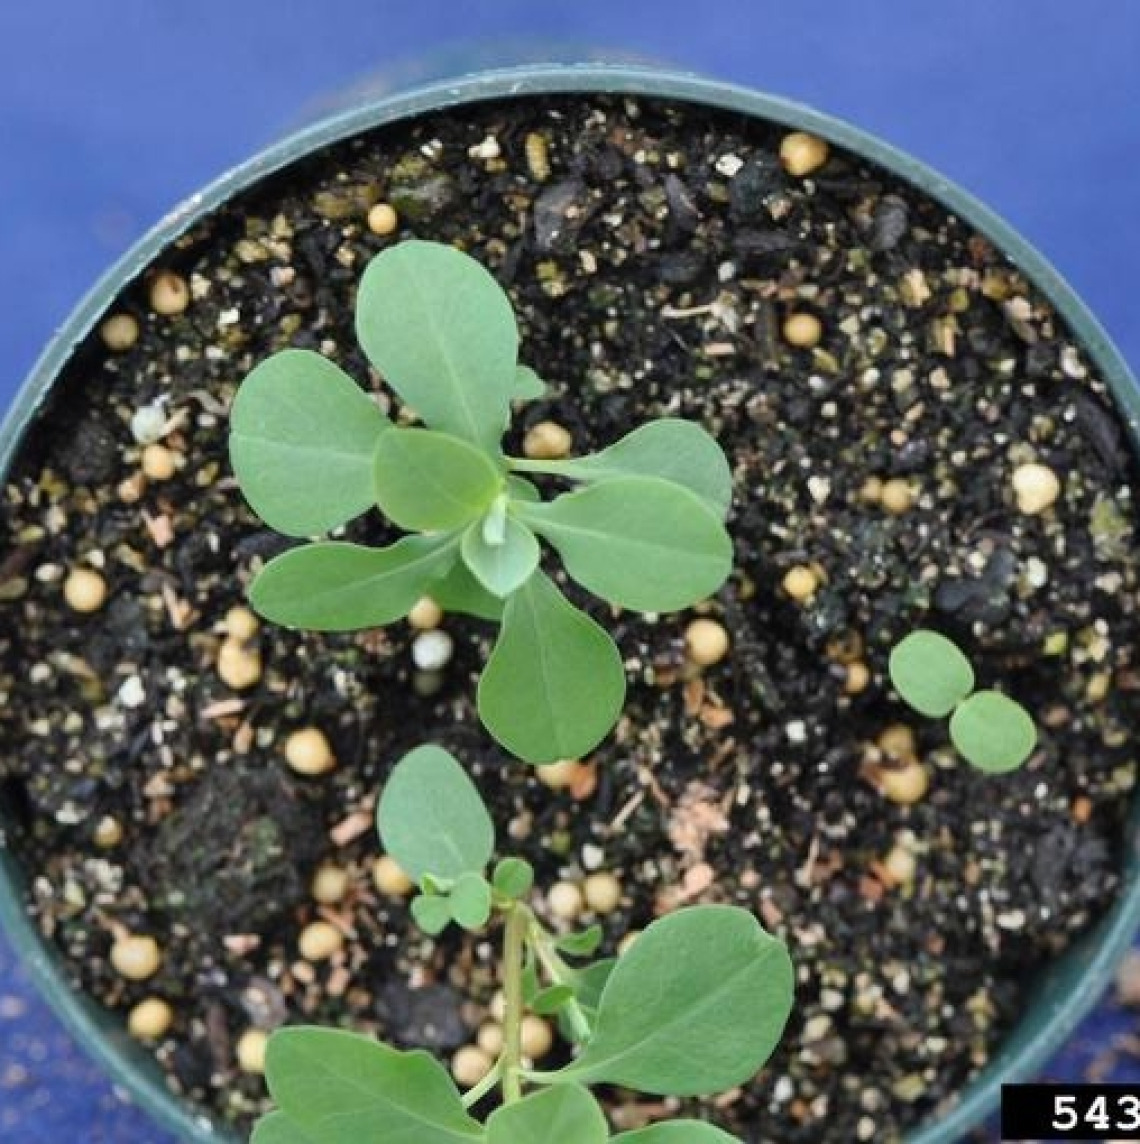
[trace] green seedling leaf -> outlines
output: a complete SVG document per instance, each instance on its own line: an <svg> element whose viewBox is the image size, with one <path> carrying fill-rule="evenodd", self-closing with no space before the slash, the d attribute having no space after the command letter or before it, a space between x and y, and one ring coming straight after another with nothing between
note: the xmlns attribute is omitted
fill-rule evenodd
<svg viewBox="0 0 1140 1144"><path fill-rule="evenodd" d="M301 1128L283 1113L276 1111L261 1118L256 1124L250 1139L250 1144L320 1144L313 1137L304 1133Z"/></svg>
<svg viewBox="0 0 1140 1144"><path fill-rule="evenodd" d="M607 958L576 971L574 982L575 996L579 1006L592 1026L597 1014L597 1008L605 986L617 963L617 958ZM564 1038L572 1042L578 1039L572 1025L560 1013L558 1021L560 1031Z"/></svg>
<svg viewBox="0 0 1140 1144"><path fill-rule="evenodd" d="M497 497L487 510L480 523L480 528L483 540L488 546L500 546L506 542L507 509L509 504L509 496L504 492Z"/></svg>
<svg viewBox="0 0 1140 1144"><path fill-rule="evenodd" d="M505 1105L492 1113L487 1122L487 1144L605 1144L610 1137L607 1122L599 1105L586 1089L571 1083L536 1092L512 1104Z"/></svg>
<svg viewBox="0 0 1140 1144"><path fill-rule="evenodd" d="M424 893L412 899L410 906L410 913L417 926L429 936L437 936L445 930L453 916L449 896Z"/></svg>
<svg viewBox="0 0 1140 1144"><path fill-rule="evenodd" d="M559 937L555 942L556 949L560 952L573 957L589 957L599 948L604 935L601 925L594 924L582 931Z"/></svg>
<svg viewBox="0 0 1140 1144"><path fill-rule="evenodd" d="M495 867L492 882L494 890L505 898L516 900L522 899L531 891L534 881L534 869L526 860L514 857L509 857L500 861Z"/></svg>
<svg viewBox="0 0 1140 1144"><path fill-rule="evenodd" d="M715 439L697 424L685 420L668 418L647 423L596 454L562 461L523 462L526 467L590 483L631 476L657 477L680 485L695 493L723 521L728 513L732 498L732 475L726 457Z"/></svg>
<svg viewBox="0 0 1140 1144"><path fill-rule="evenodd" d="M510 401L516 387L518 332L510 301L492 275L474 259L451 247L429 242L407 240L382 252L370 262L360 282L356 312L357 337L367 356L386 381L429 427L461 437L485 450L495 451L508 420Z"/></svg>
<svg viewBox="0 0 1140 1144"><path fill-rule="evenodd" d="M487 729L507 750L527 761L540 764L567 758L582 758L613 728L625 698L625 673L620 654L605 630L571 604L540 570L507 600L500 633L478 686L478 710Z"/></svg>
<svg viewBox="0 0 1140 1144"><path fill-rule="evenodd" d="M438 878L429 873L425 873L419 880L420 889L428 896L447 895L453 883L453 878Z"/></svg>
<svg viewBox="0 0 1140 1144"><path fill-rule="evenodd" d="M651 924L617 962L601 994L594 1031L575 1062L542 1078L552 1082L613 1083L660 1095L695 1096L723 1091L752 1078L777 1045L792 1006L794 983L793 967L784 944L767 934L749 912L730 906L700 906L678 911Z"/></svg>
<svg viewBox="0 0 1140 1144"><path fill-rule="evenodd" d="M1032 753L1037 741L1037 731L1033 720L1022 706L1002 693L990 689L975 693L958 706L950 720L950 737L958 751L976 768L989 773L1001 773L1013 770L1025 763Z"/></svg>
<svg viewBox="0 0 1140 1144"><path fill-rule="evenodd" d="M972 692L975 682L974 672L967 658L952 641L937 632L923 629L909 634L893 648L889 658L889 674L894 685L905 702L921 714L934 718L945 717Z"/></svg>
<svg viewBox="0 0 1140 1144"><path fill-rule="evenodd" d="M408 877L418 883L427 874L439 879L457 880L466 873L481 874L489 861L494 847L494 827L480 794L463 768L448 752L434 745L423 745L404 756L391 772L382 792L377 811L377 825L382 844Z"/></svg>
<svg viewBox="0 0 1140 1144"><path fill-rule="evenodd" d="M612 1138L611 1144L741 1144L739 1139L710 1124L693 1120L673 1120L630 1132L622 1133Z"/></svg>
<svg viewBox="0 0 1140 1144"><path fill-rule="evenodd" d="M460 438L429 430L411 428L393 430L382 435L377 442L374 461L375 497L382 512L399 527L411 531L449 530L458 528L479 516L501 491L504 481L494 462L483 452Z"/></svg>
<svg viewBox="0 0 1140 1144"><path fill-rule="evenodd" d="M484 1139L482 1126L467 1114L449 1073L425 1051L401 1052L353 1033L315 1028L286 1028L271 1036L266 1057L266 1078L271 1095L281 1111L307 1135L323 1144L358 1144L362 1141L383 1140L387 1144L467 1144Z"/></svg>
<svg viewBox="0 0 1140 1144"><path fill-rule="evenodd" d="M731 570L732 544L721 522L699 497L683 487L658 478L621 477L568 493L547 504L515 504L516 516L557 548L570 575L597 596L611 603L641 611L676 611L711 595L722 585Z"/></svg>
<svg viewBox="0 0 1140 1144"><path fill-rule="evenodd" d="M538 542L531 531L509 515L503 521L502 543L494 544L488 542L483 522L479 521L469 527L463 536L461 550L464 562L484 588L497 597L504 599L519 588L534 572L538 566L541 554Z"/></svg>
<svg viewBox="0 0 1140 1144"><path fill-rule="evenodd" d="M512 499L533 503L542 501L541 494L537 487L527 479L511 474L506 478L507 488L509 494Z"/></svg>
<svg viewBox="0 0 1140 1144"><path fill-rule="evenodd" d="M445 536L409 536L388 547L377 549L344 542L321 542L295 548L274 558L257 576L248 594L252 605L264 618L286 626L321 631L346 631L383 626L401 618L458 559L458 538Z"/></svg>
<svg viewBox="0 0 1140 1144"><path fill-rule="evenodd" d="M290 349L273 355L254 368L239 388L231 410L229 446L230 460L242 491L251 508L270 527L290 537L313 537L341 526L374 506L370 461L378 440L391 425L364 391L337 366L313 351Z"/></svg>
<svg viewBox="0 0 1140 1144"><path fill-rule="evenodd" d="M546 393L546 385L533 369L520 363L517 367L511 391L512 399L520 401L528 401L540 398Z"/></svg>
<svg viewBox="0 0 1140 1144"><path fill-rule="evenodd" d="M481 875L469 872L461 875L456 881L450 895L450 908L451 916L459 926L470 931L478 931L486 925L490 917L492 908L492 893L490 884Z"/></svg>
<svg viewBox="0 0 1140 1144"><path fill-rule="evenodd" d="M466 614L481 619L498 622L503 617L504 601L488 592L476 579L466 564L459 559L447 574L430 585L427 593L445 612Z"/></svg>
<svg viewBox="0 0 1140 1144"><path fill-rule="evenodd" d="M538 1015L551 1015L556 1013L575 997L575 992L572 986L565 984L560 984L547 987L536 992L528 1003L531 1010Z"/></svg>

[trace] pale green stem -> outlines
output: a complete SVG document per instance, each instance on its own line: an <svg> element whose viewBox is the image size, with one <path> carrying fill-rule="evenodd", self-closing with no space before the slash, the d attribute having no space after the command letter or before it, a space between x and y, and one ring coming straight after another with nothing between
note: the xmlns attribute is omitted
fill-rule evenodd
<svg viewBox="0 0 1140 1144"><path fill-rule="evenodd" d="M522 1065L521 1028L523 1016L523 976L525 945L531 918L529 911L517 903L510 908L507 916L504 943L503 988L505 1002L503 1024L504 1047L501 1060L504 1102L508 1104L520 1100L522 1095L521 1071Z"/></svg>
<svg viewBox="0 0 1140 1144"><path fill-rule="evenodd" d="M538 960L554 985L572 985L574 981L574 970L564 962L554 947L552 939L532 915L530 929L531 942ZM571 999L563 1007L562 1011L571 1027L577 1040L584 1041L590 1036L592 1030L589 1021L577 1000Z"/></svg>
<svg viewBox="0 0 1140 1144"><path fill-rule="evenodd" d="M484 1078L465 1093L462 1098L462 1103L465 1108L470 1109L493 1090L503 1075L503 1060L501 1056Z"/></svg>

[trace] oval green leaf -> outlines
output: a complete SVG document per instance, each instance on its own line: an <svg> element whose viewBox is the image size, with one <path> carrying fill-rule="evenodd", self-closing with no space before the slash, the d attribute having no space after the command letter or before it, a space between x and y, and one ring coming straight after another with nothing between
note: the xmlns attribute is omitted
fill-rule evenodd
<svg viewBox="0 0 1140 1144"><path fill-rule="evenodd" d="M573 1000L575 995L573 987L567 984L560 984L538 990L528 1001L528 1007L534 1013L540 1015L555 1015L569 1002Z"/></svg>
<svg viewBox="0 0 1140 1144"><path fill-rule="evenodd" d="M465 770L448 752L434 745L424 745L406 754L393 769L383 789L377 809L377 825L382 845L412 881L419 883L425 874L440 879L455 880L468 873L482 874L494 849L494 826L480 794Z"/></svg>
<svg viewBox="0 0 1140 1144"><path fill-rule="evenodd" d="M417 926L425 933L433 937L443 932L453 919L449 898L445 895L424 893L413 898L410 904L410 913Z"/></svg>
<svg viewBox="0 0 1140 1144"><path fill-rule="evenodd" d="M478 686L478 710L487 729L505 748L526 761L539 764L586 755L612 730L624 701L626 681L622 659L609 634L584 613L575 608L540 570L507 600L499 635Z"/></svg>
<svg viewBox="0 0 1140 1144"><path fill-rule="evenodd" d="M598 1103L587 1090L577 1085L566 1084L536 1092L514 1103L503 1106L492 1113L487 1122L487 1144L606 1144L609 1138L607 1121Z"/></svg>
<svg viewBox="0 0 1140 1144"><path fill-rule="evenodd" d="M606 958L575 971L573 982L576 1002L588 1022L593 1023L596 1018L597 1008L606 984L617 963L618 958ZM575 1042L581 1039L573 1023L566 1018L566 1014L562 1011L558 1018L560 1032L568 1041Z"/></svg>
<svg viewBox="0 0 1140 1144"><path fill-rule="evenodd" d="M520 469L546 472L589 483L629 476L657 477L685 487L700 497L722 521L727 516L732 500L732 473L726 457L716 440L698 424L683 419L665 418L646 423L599 453L562 461L511 462Z"/></svg>
<svg viewBox="0 0 1140 1144"><path fill-rule="evenodd" d="M785 945L765 932L751 913L731 906L700 906L678 911L651 924L615 964L599 1000L594 1032L575 1062L543 1079L587 1083L613 1083L660 1095L693 1096L721 1092L753 1077L777 1045L792 1007L794 988L793 967Z"/></svg>
<svg viewBox="0 0 1140 1144"><path fill-rule="evenodd" d="M477 261L450 246L413 239L380 252L369 264L360 282L356 310L356 332L365 353L390 386L430 427L456 435L487 450L495 450L508 421L510 402L516 386L518 332L510 301L492 275Z"/></svg>
<svg viewBox="0 0 1140 1144"><path fill-rule="evenodd" d="M583 930L557 937L554 944L559 952L575 957L589 957L599 948L604 937L604 931L600 925L594 924Z"/></svg>
<svg viewBox="0 0 1140 1144"><path fill-rule="evenodd" d="M958 706L951 718L949 727L951 739L958 751L975 767L988 773L1003 773L1018 768L1028 760L1037 743L1037 730L1033 720L1022 706L1002 693L992 690L983 690L972 695Z"/></svg>
<svg viewBox="0 0 1140 1144"><path fill-rule="evenodd" d="M677 611L717 592L731 571L732 543L721 521L698 496L683 487L658 478L623 476L561 496L547 504L515 503L515 515L557 548L570 575L594 594L611 603L641 611Z"/></svg>
<svg viewBox="0 0 1140 1144"><path fill-rule="evenodd" d="M532 368L521 364L517 366L514 380L511 390L512 399L518 401L528 401L540 398L546 393L546 385Z"/></svg>
<svg viewBox="0 0 1140 1144"><path fill-rule="evenodd" d="M410 531L448 530L460 527L482 513L503 488L503 478L494 463L487 455L465 441L445 433L410 428L393 430L380 436L375 449L374 468L376 502L384 514L398 526Z"/></svg>
<svg viewBox="0 0 1140 1144"><path fill-rule="evenodd" d="M273 559L256 577L249 592L250 603L263 617L285 626L321 631L348 631L386 625L404 616L458 558L458 537L426 537L412 536L380 549L343 542L323 542L297 547Z"/></svg>
<svg viewBox="0 0 1140 1144"><path fill-rule="evenodd" d="M533 483L525 478L512 474L507 477L506 484L507 492L512 499L530 502L538 502L542 500L541 493Z"/></svg>
<svg viewBox="0 0 1140 1144"><path fill-rule="evenodd" d="M463 561L458 559L448 573L430 585L427 594L446 612L459 613L490 621L500 621L503 613L503 600L489 593L475 578L473 574Z"/></svg>
<svg viewBox="0 0 1140 1144"><path fill-rule="evenodd" d="M638 1130L619 1134L612 1138L611 1144L741 1144L739 1139L708 1123L692 1120L675 1120L657 1124Z"/></svg>
<svg viewBox="0 0 1140 1144"><path fill-rule="evenodd" d="M250 1139L250 1144L320 1144L314 1138L303 1132L301 1128L283 1113L278 1110L261 1118L256 1124Z"/></svg>
<svg viewBox="0 0 1140 1144"><path fill-rule="evenodd" d="M452 919L465 930L476 931L482 929L490 918L492 906L492 893L490 884L479 873L467 872L459 876L449 895L449 906Z"/></svg>
<svg viewBox="0 0 1140 1144"><path fill-rule="evenodd" d="M278 1106L305 1134L324 1144L358 1144L362 1141L381 1140L394 1144L466 1144L483 1139L483 1127L468 1115L449 1073L425 1051L401 1052L356 1034L335 1030L299 1027L279 1030L270 1039L266 1060L266 1078L271 1095Z"/></svg>
<svg viewBox="0 0 1140 1144"><path fill-rule="evenodd" d="M270 527L290 537L313 537L341 526L373 507L371 460L377 441L391 425L366 393L336 365L313 351L290 349L279 352L259 364L243 381L234 399L230 417L229 454L241 490L252 510Z"/></svg>
<svg viewBox="0 0 1140 1144"><path fill-rule="evenodd" d="M507 899L518 900L530 893L534 883L534 870L530 863L523 859L515 857L507 857L497 863L493 873L492 883L495 891Z"/></svg>
<svg viewBox="0 0 1140 1144"><path fill-rule="evenodd" d="M923 715L934 718L945 717L972 692L975 682L974 670L965 655L951 640L935 631L920 629L909 634L892 649L889 659L889 674L894 685L906 703Z"/></svg>
<svg viewBox="0 0 1140 1144"><path fill-rule="evenodd" d="M464 562L479 582L496 597L505 599L529 579L538 566L541 554L538 542L531 530L508 515L503 522L504 528L502 543L494 544L488 543L482 521L478 521L469 527L463 536L461 550Z"/></svg>

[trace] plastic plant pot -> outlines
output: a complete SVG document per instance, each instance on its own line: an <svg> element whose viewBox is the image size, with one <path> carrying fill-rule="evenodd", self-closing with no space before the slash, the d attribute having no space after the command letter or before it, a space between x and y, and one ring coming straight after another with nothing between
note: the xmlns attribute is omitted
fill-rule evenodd
<svg viewBox="0 0 1140 1144"><path fill-rule="evenodd" d="M902 178L959 216L1003 251L1052 303L1109 384L1135 449L1140 450L1140 387L1094 317L1048 262L1008 225L973 197L915 159L851 125L798 104L714 81L641 67L590 64L530 66L478 74L366 103L308 126L231 171L172 212L103 277L72 314L37 363L0 428L0 478L8 471L29 425L79 343L90 333L122 290L162 256L170 244L200 220L266 176L348 137L385 125L469 104L554 94L627 94L724 110L812 132ZM1030 1079L1059 1047L1104 991L1140 920L1140 797L1133 808L1121 888L1112 908L1086 936L1043 972L1033 986L1024 1015L980 1075L964 1087L951 1111L910 1131L906 1144L952 1144L995 1111L1002 1082ZM25 875L9 853L0 851L0 920L40 990L86 1050L165 1129L193 1144L237 1144L233 1133L212 1124L170 1092L152 1058L129 1038L119 1021L70 987L59 955L35 930L23 908Z"/></svg>

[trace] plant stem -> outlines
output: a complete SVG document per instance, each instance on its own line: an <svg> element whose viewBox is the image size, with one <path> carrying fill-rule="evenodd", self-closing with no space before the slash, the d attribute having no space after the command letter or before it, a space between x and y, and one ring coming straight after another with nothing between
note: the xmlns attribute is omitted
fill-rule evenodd
<svg viewBox="0 0 1140 1144"><path fill-rule="evenodd" d="M503 986L505 1005L503 1024L504 1047L501 1060L504 1102L508 1104L520 1100L522 1095L521 1074L522 1061L521 1030L523 1014L523 975L525 944L532 916L527 908L515 902L507 914L504 943Z"/></svg>
<svg viewBox="0 0 1140 1144"><path fill-rule="evenodd" d="M530 928L530 936L535 955L554 985L573 984L574 970L564 962L555 948L550 936L532 914ZM589 1021L577 1000L571 999L565 1005L562 1010L578 1041L585 1041L592 1032Z"/></svg>
<svg viewBox="0 0 1140 1144"><path fill-rule="evenodd" d="M503 1060L501 1056L483 1079L466 1092L462 1097L462 1105L469 1110L491 1091L498 1083L503 1074Z"/></svg>

